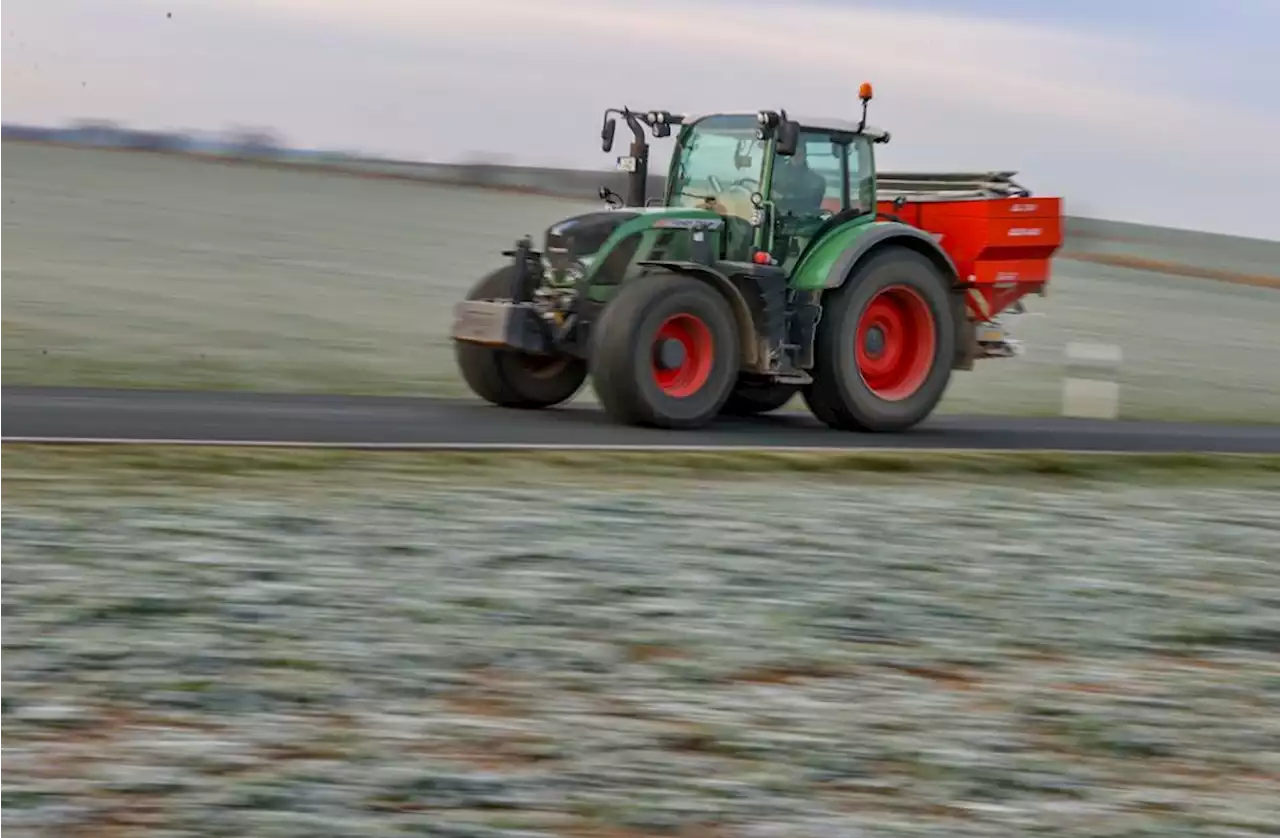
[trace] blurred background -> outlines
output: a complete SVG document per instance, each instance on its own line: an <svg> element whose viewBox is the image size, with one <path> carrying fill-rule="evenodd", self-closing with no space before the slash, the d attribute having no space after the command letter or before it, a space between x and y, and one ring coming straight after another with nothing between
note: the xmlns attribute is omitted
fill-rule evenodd
<svg viewBox="0 0 1280 838"><path fill-rule="evenodd" d="M1125 354L1122 414L1128 418L1259 420L1280 415L1280 368L1268 361L1280 350L1275 195L1280 193L1280 164L1268 148L1278 120L1265 86L1279 68L1263 37L1277 22L1274 4L1241 1L1204 16L1191 4L1079 4L1035 9L1010 3L654 2L640 7L614 2L488 0L469 4L303 0L201 2L59 0L10 4L4 30L5 374L10 383L170 386L454 395L463 393L444 334L453 301L496 264L512 239L593 204L600 184L623 187L597 140L601 111L612 106L698 111L786 106L793 112L856 117L858 82L874 81L872 120L895 138L879 150L882 170L1013 170L1034 193L1064 195L1069 231L1049 297L1028 301L1033 315L1008 320L1029 354L957 377L942 411L1054 414L1065 343L1079 339L1119 345ZM658 140L651 170L660 182L672 140ZM320 169L365 177L303 176Z"/></svg>
<svg viewBox="0 0 1280 838"><path fill-rule="evenodd" d="M883 161L887 169L1021 170L1044 192L1067 196L1073 214L1270 238L1278 233L1268 200L1280 176L1269 142L1277 122L1270 87L1280 68L1267 39L1278 23L1273 2L1244 0L1206 10L1185 0L1115 4L1094 0L1049 6L984 0L963 3L734 0L687 3L488 0L465 4L376 0L355 5L337 0L126 0L106 6L91 0L11 3L4 19L4 121L59 123L72 118L105 118L151 130L218 130L237 125L271 126L289 147L354 151L401 159L456 163L478 154L501 154L529 166L607 167L591 137L604 107L624 104L689 112L787 107L794 112L857 116L857 84L866 78L876 85L875 120L895 134Z"/></svg>
<svg viewBox="0 0 1280 838"><path fill-rule="evenodd" d="M4 442L4 825L22 836L434 836L438 838L829 838L912 835L1264 836L1280 823L1278 504L1275 460L1225 466L1012 458L802 462L751 452L684 463L620 458L31 448ZM1063 195L1069 220L1048 292L1006 323L1028 352L956 376L939 409L946 415L1058 416L1067 343L1086 340L1121 348L1119 418L1274 425L1280 413L1280 174L1276 3L786 0L468 0L8 0L3 15L3 371L5 384L467 397L447 335L452 306L517 237L599 205L596 188L623 182L598 144L603 109L758 110L857 118L859 82L875 84L870 120L894 136L877 150L881 170L1012 170L1034 194ZM651 171L660 182L670 140L656 142Z"/></svg>

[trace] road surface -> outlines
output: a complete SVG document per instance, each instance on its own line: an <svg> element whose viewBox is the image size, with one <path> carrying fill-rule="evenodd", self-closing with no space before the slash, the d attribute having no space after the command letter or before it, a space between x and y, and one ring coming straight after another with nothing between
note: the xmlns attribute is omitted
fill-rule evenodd
<svg viewBox="0 0 1280 838"><path fill-rule="evenodd" d="M615 425L595 408L575 407L538 411L505 410L470 400L352 396L20 387L3 387L3 439L9 441L240 443L457 449L514 448L716 448L852 449L873 448L1175 452L1280 453L1280 425L1256 426L1060 419L938 416L904 434L866 434L831 431L803 412L720 422L703 431L675 432Z"/></svg>

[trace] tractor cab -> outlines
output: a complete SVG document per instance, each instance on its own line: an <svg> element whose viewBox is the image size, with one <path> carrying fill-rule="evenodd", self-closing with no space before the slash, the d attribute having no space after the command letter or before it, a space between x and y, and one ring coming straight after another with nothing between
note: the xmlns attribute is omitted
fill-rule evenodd
<svg viewBox="0 0 1280 838"><path fill-rule="evenodd" d="M791 271L810 242L839 223L876 210L873 142L887 142L890 135L865 124L865 108L872 95L868 84L860 91L864 109L862 122L815 118L790 119L785 112L719 113L695 116L675 115L659 111L641 115L623 111L620 115L650 126L656 136L669 136L672 126L680 126L661 203L664 207L711 210L724 219L725 228L724 258L729 261L751 261L755 253L768 253L772 263ZM619 168L647 179L647 148L639 131L630 157L619 158ZM646 203L641 183L632 189L633 205ZM601 135L611 147L613 118L606 114L606 128Z"/></svg>

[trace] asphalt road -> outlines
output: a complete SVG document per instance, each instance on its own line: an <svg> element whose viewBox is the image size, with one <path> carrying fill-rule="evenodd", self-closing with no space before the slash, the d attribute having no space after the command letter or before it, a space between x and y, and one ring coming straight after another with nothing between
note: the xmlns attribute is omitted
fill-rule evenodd
<svg viewBox="0 0 1280 838"><path fill-rule="evenodd" d="M469 400L353 396L17 387L3 387L3 438L7 441L123 441L338 445L351 447L510 448L708 448L744 447L797 448L886 448L1162 452L1280 453L1280 425L1255 426L1055 419L938 416L906 433L876 435L831 431L805 414L777 415L746 420L726 420L697 432L671 432L614 425L598 409L571 407L531 412L501 409Z"/></svg>

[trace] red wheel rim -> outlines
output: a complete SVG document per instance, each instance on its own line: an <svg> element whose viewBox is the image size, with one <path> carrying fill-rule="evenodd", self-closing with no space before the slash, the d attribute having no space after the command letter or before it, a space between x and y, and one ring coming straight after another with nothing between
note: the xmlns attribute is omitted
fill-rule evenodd
<svg viewBox="0 0 1280 838"><path fill-rule="evenodd" d="M651 363L654 380L665 395L675 398L687 397L699 391L709 378L712 370L714 342L709 328L701 319L691 314L682 313L670 316L660 326L654 338L651 350ZM669 343L669 348L679 356L678 362L667 364L676 359L662 358L664 345Z"/></svg>
<svg viewBox="0 0 1280 838"><path fill-rule="evenodd" d="M902 401L917 392L927 378L934 359L936 344L934 316L924 298L914 289L904 286L894 286L880 290L867 305L858 322L856 337L856 356L859 373L870 390L878 397L887 401Z"/></svg>

